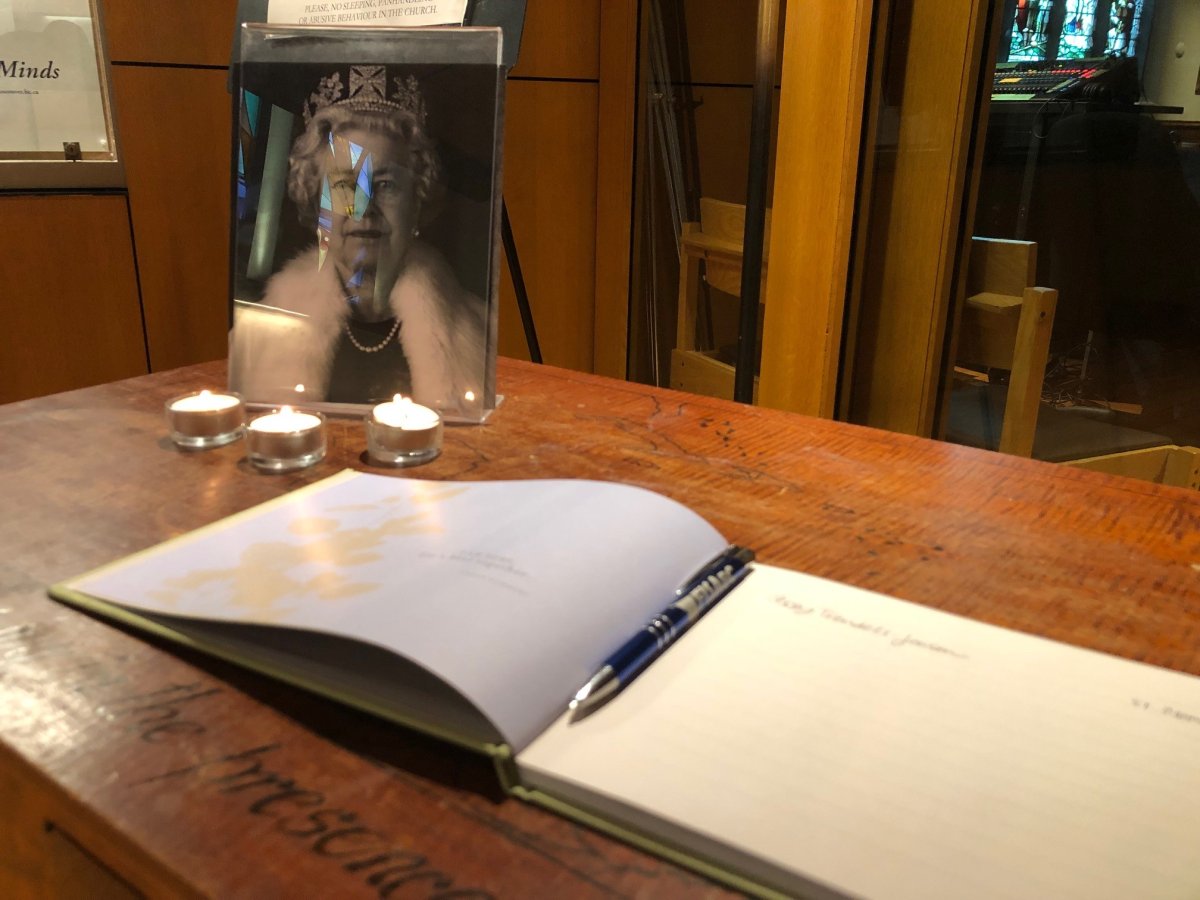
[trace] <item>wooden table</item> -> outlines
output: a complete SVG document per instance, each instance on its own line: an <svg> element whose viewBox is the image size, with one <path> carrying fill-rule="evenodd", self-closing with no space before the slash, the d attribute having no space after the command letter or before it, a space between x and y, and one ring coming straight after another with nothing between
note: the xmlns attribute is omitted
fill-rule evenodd
<svg viewBox="0 0 1200 900"><path fill-rule="evenodd" d="M717 897L724 890L651 857L498 794L488 762L232 667L147 642L46 599L45 586L349 467L365 468L362 423L335 419L326 461L301 473L267 477L247 466L241 442L208 452L180 452L166 439L161 407L174 394L225 383L222 365L214 363L0 407L0 657L0 888L6 897L54 895L128 896L131 886L153 895L433 897ZM731 539L757 548L760 559L1071 643L1200 675L1200 494L518 362L501 361L498 385L507 399L486 426L448 428L443 456L422 468L394 473L432 479L583 477L635 483L677 498L706 516Z"/></svg>

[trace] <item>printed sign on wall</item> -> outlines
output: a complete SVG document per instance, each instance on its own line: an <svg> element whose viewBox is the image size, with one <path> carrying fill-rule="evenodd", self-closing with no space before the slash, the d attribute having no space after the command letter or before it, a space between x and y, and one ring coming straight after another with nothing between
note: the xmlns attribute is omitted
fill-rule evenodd
<svg viewBox="0 0 1200 900"><path fill-rule="evenodd" d="M338 25L381 25L404 26L463 25L467 0L269 0L267 21L273 24Z"/></svg>
<svg viewBox="0 0 1200 900"><path fill-rule="evenodd" d="M110 152L90 0L0 0L0 154L64 154L64 142L78 143L82 154Z"/></svg>

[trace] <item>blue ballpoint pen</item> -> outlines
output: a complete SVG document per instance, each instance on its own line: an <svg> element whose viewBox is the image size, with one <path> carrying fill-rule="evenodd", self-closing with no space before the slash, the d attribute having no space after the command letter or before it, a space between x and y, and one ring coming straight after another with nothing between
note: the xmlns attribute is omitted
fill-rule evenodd
<svg viewBox="0 0 1200 900"><path fill-rule="evenodd" d="M731 545L707 563L677 591L675 601L607 659L602 667L576 694L569 704L570 721L575 722L599 708L631 681L720 599L749 574L748 563L754 559L754 552L747 548Z"/></svg>

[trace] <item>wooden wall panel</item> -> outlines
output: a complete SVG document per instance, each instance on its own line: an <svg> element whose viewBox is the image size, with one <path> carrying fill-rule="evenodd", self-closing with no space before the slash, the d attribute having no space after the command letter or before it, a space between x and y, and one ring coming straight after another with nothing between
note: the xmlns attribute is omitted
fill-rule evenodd
<svg viewBox="0 0 1200 900"><path fill-rule="evenodd" d="M749 159L749 136L751 123L753 93L750 87L709 87L694 87L693 96L700 105L696 108L694 116L697 140L701 195L733 203L744 204L746 199Z"/></svg>
<svg viewBox="0 0 1200 900"><path fill-rule="evenodd" d="M600 67L596 193L594 349L593 372L618 378L626 378L627 371L634 188L634 146L637 111L638 0L605 0L600 23Z"/></svg>
<svg viewBox="0 0 1200 900"><path fill-rule="evenodd" d="M190 0L176 3L169 13L160 0L107 0L109 58L116 62L169 62L176 65L209 66L228 66L238 0ZM570 5L556 0L528 0L520 60L512 73L516 77L563 78L599 78L599 44L600 0L571 0Z"/></svg>
<svg viewBox="0 0 1200 900"><path fill-rule="evenodd" d="M237 0L102 0L110 60L114 62L139 62L221 66L228 66L233 37Z"/></svg>
<svg viewBox="0 0 1200 900"><path fill-rule="evenodd" d="M731 3L727 0L683 0L687 26L687 41L692 83L699 84L752 86L755 79L755 62L758 4L754 2ZM783 38L786 21L786 0L779 0L781 12L780 31L780 44L777 54L777 79L783 63Z"/></svg>
<svg viewBox="0 0 1200 900"><path fill-rule="evenodd" d="M104 0L110 58L115 62L171 63L198 66L224 66L228 64L238 0L177 0L169 5L157 0ZM528 0L525 26L519 63L512 73L514 77L548 77L597 78L599 73L598 34L600 0Z"/></svg>
<svg viewBox="0 0 1200 900"><path fill-rule="evenodd" d="M574 78L595 80L600 76L599 45L600 0L528 0L524 32L518 64L509 75L514 78ZM605 0L606 5L615 0Z"/></svg>
<svg viewBox="0 0 1200 900"><path fill-rule="evenodd" d="M4 289L0 294L0 319L4 324L4 348L0 356L0 403L86 386L146 373L147 366L126 199L118 195L41 195L19 194L0 197L0 217L7 224L4 247Z"/></svg>
<svg viewBox="0 0 1200 900"><path fill-rule="evenodd" d="M591 371L596 337L597 190L604 178L598 175L598 114L601 0L529 0L520 61L509 79L504 187L545 361ZM114 75L115 104L124 145L153 368L160 369L226 354L228 110L224 71L116 65ZM235 1L195 5L192 16L165 12L150 0L109 0L109 49L113 60L210 66L227 63ZM527 349L506 264L501 275L500 353L526 358ZM627 264L619 275L621 316L627 300ZM615 0L606 6L636 10L636 0ZM610 208L620 195L620 184L607 194ZM622 214L628 218L628 193Z"/></svg>
<svg viewBox="0 0 1200 900"><path fill-rule="evenodd" d="M113 70L114 104L122 139L152 369L156 371L225 356L227 344L230 106L225 70L116 66Z"/></svg>
<svg viewBox="0 0 1200 900"><path fill-rule="evenodd" d="M636 56L632 51L613 68L613 53L602 59L602 30L638 4L633 0L577 0L568 4L552 0L529 0L520 61L509 78L506 123L504 189L544 362L595 372L598 356L612 346L599 335L611 333L621 346L611 350L610 374L624 375L624 323L627 312L629 189L631 160L633 112L621 109L622 90L605 90L627 73L631 85ZM500 353L528 359L528 350L506 263L501 274ZM636 15L623 22L632 47L636 42Z"/></svg>
<svg viewBox="0 0 1200 900"><path fill-rule="evenodd" d="M591 372L593 361L598 86L590 82L509 81L506 117L504 190L545 363ZM529 358L506 264L501 274L500 351L502 355Z"/></svg>
<svg viewBox="0 0 1200 900"><path fill-rule="evenodd" d="M687 39L692 83L752 85L755 77L755 52L757 3L745 2L736 5L736 9L726 0L684 0L683 6L687 25Z"/></svg>
<svg viewBox="0 0 1200 900"><path fill-rule="evenodd" d="M115 62L171 63L198 66L224 66L228 64L238 0L179 0L168 6L157 0L104 0L110 57ZM565 77L597 79L598 75L598 29L600 0L529 0L519 63L512 73L515 77Z"/></svg>
<svg viewBox="0 0 1200 900"><path fill-rule="evenodd" d="M749 170L749 144L752 113L753 91L750 87L709 87L694 88L694 97L702 104L695 110L695 124L699 148L700 186L702 196L745 205ZM768 188L773 183L777 142L779 91L774 94L768 164Z"/></svg>

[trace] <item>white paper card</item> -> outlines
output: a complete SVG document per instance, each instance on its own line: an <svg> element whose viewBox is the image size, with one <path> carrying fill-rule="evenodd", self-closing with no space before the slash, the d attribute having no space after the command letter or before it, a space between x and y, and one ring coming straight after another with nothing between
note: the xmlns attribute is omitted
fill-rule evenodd
<svg viewBox="0 0 1200 900"><path fill-rule="evenodd" d="M269 0L267 21L273 24L331 25L345 26L382 25L416 27L442 25L462 25L465 18L467 0Z"/></svg>

